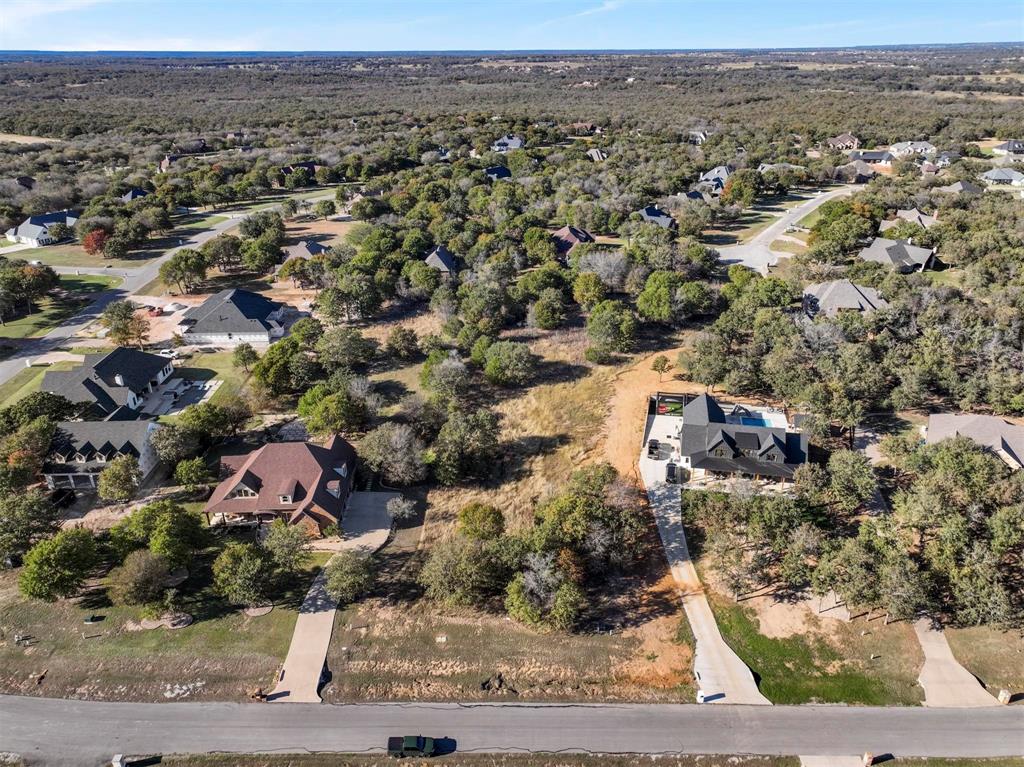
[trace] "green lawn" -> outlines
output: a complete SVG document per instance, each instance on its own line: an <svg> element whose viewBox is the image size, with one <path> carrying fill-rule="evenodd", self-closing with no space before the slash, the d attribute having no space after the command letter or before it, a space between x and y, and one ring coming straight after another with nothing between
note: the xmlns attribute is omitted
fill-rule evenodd
<svg viewBox="0 0 1024 767"><path fill-rule="evenodd" d="M769 246L772 251L789 253L794 255L803 253L807 250L806 246L788 240L780 239L776 239Z"/></svg>
<svg viewBox="0 0 1024 767"><path fill-rule="evenodd" d="M105 275L61 275L59 287L68 292L63 297L48 296L37 302L34 313L5 323L0 328L0 338L20 339L41 337L72 317L88 303L90 294L100 292L117 286L121 282L121 278Z"/></svg>
<svg viewBox="0 0 1024 767"><path fill-rule="evenodd" d="M217 403L229 397L240 394L250 375L243 370L232 365L232 351L207 353L197 352L187 358L176 361L176 375L185 378L204 381L218 379L223 382L209 401Z"/></svg>
<svg viewBox="0 0 1024 767"><path fill-rule="evenodd" d="M723 597L712 595L711 601L720 630L726 641L758 678L760 691L774 704L839 703L870 705L918 705L923 697L916 680L920 664L920 649L909 626L894 623L884 627L880 620L867 624L862 621L839 625L835 643L815 634L801 634L782 639L769 638L761 634L753 612Z"/></svg>
<svg viewBox="0 0 1024 767"><path fill-rule="evenodd" d="M963 280L965 273L962 269L949 268L938 271L928 271L924 273L931 281L932 286L937 287L951 287L961 289L963 288Z"/></svg>
<svg viewBox="0 0 1024 767"><path fill-rule="evenodd" d="M57 371L65 371L73 369L76 363L70 362L59 362L48 366L33 366L19 371L11 379L0 385L0 407L10 405L39 390L45 373L50 370Z"/></svg>
<svg viewBox="0 0 1024 767"><path fill-rule="evenodd" d="M33 636L37 642L27 649L10 642L0 644L0 688L3 692L64 697L93 697L113 699L162 701L178 697L241 701L254 686L269 687L290 643L299 605L313 576L326 558L319 554L297 580L279 590L272 613L253 619L233 608L212 591L211 564L226 539L219 539L218 543L200 554L190 567L191 576L179 589L183 609L195 617L192 626L178 630L132 630L128 623L141 619L141 608L110 606L102 579L81 598L48 603L23 599L15 588L17 571L0 573L0 627L7 635L16 632ZM28 675L47 670L45 682L38 686ZM84 625L86 615L101 615L102 622ZM178 694L167 694L178 687Z"/></svg>

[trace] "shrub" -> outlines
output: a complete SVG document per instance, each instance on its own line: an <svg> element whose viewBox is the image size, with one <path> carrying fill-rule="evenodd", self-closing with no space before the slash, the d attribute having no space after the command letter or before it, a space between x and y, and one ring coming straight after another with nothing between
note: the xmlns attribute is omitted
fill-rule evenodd
<svg viewBox="0 0 1024 767"><path fill-rule="evenodd" d="M489 540L497 538L503 534L505 529L505 522L502 512L498 509L492 506L480 503L470 503L459 510L458 521L459 532L471 538L479 540Z"/></svg>
<svg viewBox="0 0 1024 767"><path fill-rule="evenodd" d="M160 598L165 588L169 573L167 562L163 557L146 550L137 550L128 555L123 565L113 570L110 575L110 598L117 605L137 605L153 602Z"/></svg>
<svg viewBox="0 0 1024 767"><path fill-rule="evenodd" d="M332 559L326 568L326 580L325 587L328 594L338 601L340 607L352 603L365 594L373 587L375 576L370 557L362 552L348 550L341 552Z"/></svg>

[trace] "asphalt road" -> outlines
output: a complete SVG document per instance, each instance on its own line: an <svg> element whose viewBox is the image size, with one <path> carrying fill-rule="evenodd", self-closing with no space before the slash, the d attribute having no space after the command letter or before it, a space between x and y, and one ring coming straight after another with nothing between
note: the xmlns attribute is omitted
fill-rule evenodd
<svg viewBox="0 0 1024 767"><path fill-rule="evenodd" d="M790 754L852 755L866 752L904 756L1012 756L1024 754L1024 706L981 709L863 708L836 706L761 706L510 704L297 704L289 706L221 703L114 703L0 696L0 751L20 753L38 765L98 765L113 754L194 753L218 751L239 753L380 752L389 735L424 734L452 739L457 752L575 751L580 752Z"/></svg>
<svg viewBox="0 0 1024 767"><path fill-rule="evenodd" d="M776 264L780 257L788 255L770 250L770 244L785 232L787 228L794 224L828 200L852 194L855 187L845 186L815 196L803 203L786 211L770 225L745 244L717 247L721 261L728 264L742 264L763 274L767 273L768 267Z"/></svg>

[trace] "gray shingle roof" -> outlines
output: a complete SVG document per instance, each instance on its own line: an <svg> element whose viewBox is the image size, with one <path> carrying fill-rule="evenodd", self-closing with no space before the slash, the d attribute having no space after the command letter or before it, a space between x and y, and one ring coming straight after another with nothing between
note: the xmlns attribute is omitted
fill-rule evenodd
<svg viewBox="0 0 1024 767"><path fill-rule="evenodd" d="M804 290L804 309L811 317L820 312L828 316L835 316L840 310L850 310L868 312L888 306L887 302L879 296L875 289L858 285L845 279L808 285Z"/></svg>
<svg viewBox="0 0 1024 767"><path fill-rule="evenodd" d="M915 246L904 240L893 240L877 236L870 245L860 251L859 256L862 260L880 263L900 271L911 271L926 268L932 258L934 252L930 249Z"/></svg>
<svg viewBox="0 0 1024 767"><path fill-rule="evenodd" d="M733 418L729 418L713 398L705 394L691 400L683 407L680 434L681 454L689 458L691 467L721 473L758 475L790 479L798 466L808 461L808 435L776 427L745 424L737 419L749 411L739 405L733 408Z"/></svg>
<svg viewBox="0 0 1024 767"><path fill-rule="evenodd" d="M997 183L1018 183L1024 180L1024 173L1011 168L994 168L982 174L981 178L987 181Z"/></svg>
<svg viewBox="0 0 1024 767"><path fill-rule="evenodd" d="M62 395L71 401L93 403L103 413L108 415L127 405L129 392L142 393L146 387L171 362L166 358L138 350L120 347L107 354L85 354L83 365L70 371L51 371L44 374L41 386L42 390ZM120 375L121 383L116 379Z"/></svg>
<svg viewBox="0 0 1024 767"><path fill-rule="evenodd" d="M203 334L234 333L239 334L265 333L273 327L268 320L269 316L280 309L282 305L272 301L259 294L239 289L226 289L210 297L200 305L185 312L182 322L189 325L186 333Z"/></svg>
<svg viewBox="0 0 1024 767"><path fill-rule="evenodd" d="M676 222L672 216L655 205L649 205L638 211L642 219L649 223L653 223L663 228L675 228Z"/></svg>
<svg viewBox="0 0 1024 767"><path fill-rule="evenodd" d="M455 256L444 245L438 245L424 258L424 262L429 266L439 271L450 274L456 272L456 263Z"/></svg>
<svg viewBox="0 0 1024 767"><path fill-rule="evenodd" d="M318 242L307 240L303 240L284 249L286 259L291 258L308 258L323 253L327 252L331 249Z"/></svg>
<svg viewBox="0 0 1024 767"><path fill-rule="evenodd" d="M72 211L65 210L50 213L31 216L7 233L17 236L35 239L45 234L49 226L56 223L63 223L70 227L78 221L78 214Z"/></svg>
<svg viewBox="0 0 1024 767"><path fill-rule="evenodd" d="M140 457L153 421L147 420L127 421L95 421L61 422L57 424L47 459L43 467L43 473L81 473L101 471L118 454ZM73 460L78 453L87 459L83 463ZM59 463L56 457L63 457L66 463ZM105 461L98 459L102 455Z"/></svg>
<svg viewBox="0 0 1024 767"><path fill-rule="evenodd" d="M1024 426L1015 425L994 416L966 414L933 414L929 416L926 441L929 445L960 435L968 438L981 446L991 449L1013 469L1024 469Z"/></svg>
<svg viewBox="0 0 1024 767"><path fill-rule="evenodd" d="M937 218L926 214L916 208L910 209L900 209L896 211L896 219L890 220L884 220L880 222L879 231L885 231L897 225L902 221L906 221L917 224L926 229L931 227L937 222Z"/></svg>

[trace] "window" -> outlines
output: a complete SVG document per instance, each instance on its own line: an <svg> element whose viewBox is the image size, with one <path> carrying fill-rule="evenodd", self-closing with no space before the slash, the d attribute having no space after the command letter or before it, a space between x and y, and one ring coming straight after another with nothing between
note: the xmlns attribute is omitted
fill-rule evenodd
<svg viewBox="0 0 1024 767"><path fill-rule="evenodd" d="M240 485L231 492L229 496L231 498L236 498L243 497L247 498L256 496L255 492L248 488Z"/></svg>
<svg viewBox="0 0 1024 767"><path fill-rule="evenodd" d="M725 454L723 449L717 449L714 451L714 455L718 457L724 457Z"/></svg>
<svg viewBox="0 0 1024 767"><path fill-rule="evenodd" d="M292 503L292 495L282 494L279 497L279 502L283 504L287 504Z"/></svg>
<svg viewBox="0 0 1024 767"><path fill-rule="evenodd" d="M343 465L340 467L336 467L335 470L339 475L343 477L347 477L348 470L347 465Z"/></svg>

